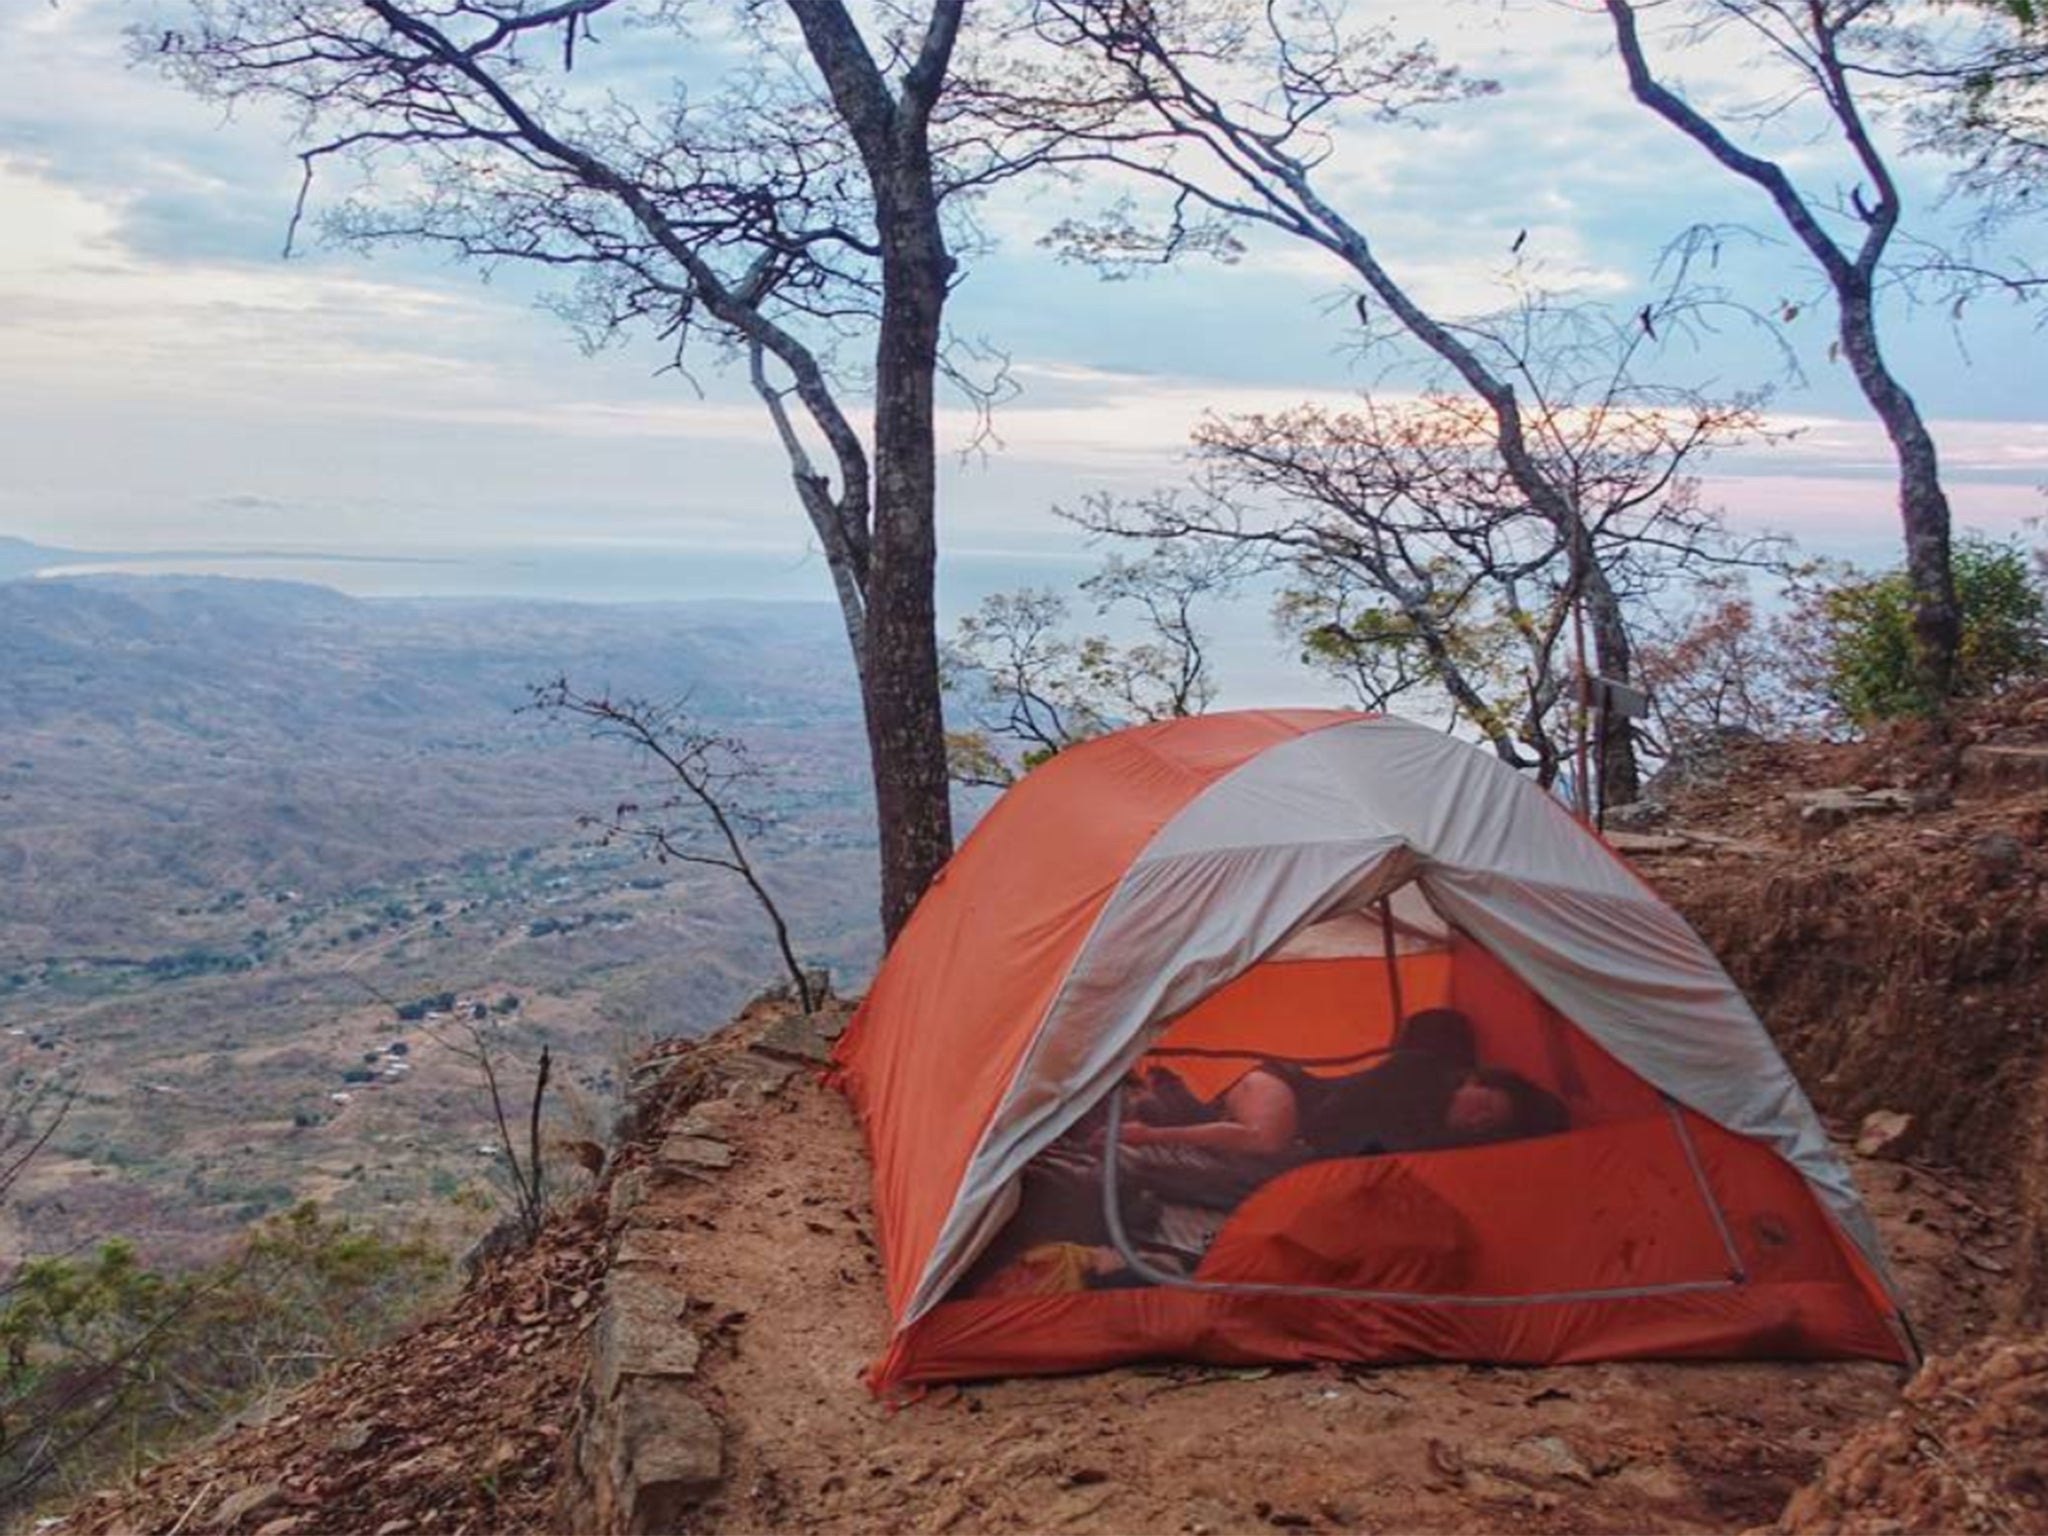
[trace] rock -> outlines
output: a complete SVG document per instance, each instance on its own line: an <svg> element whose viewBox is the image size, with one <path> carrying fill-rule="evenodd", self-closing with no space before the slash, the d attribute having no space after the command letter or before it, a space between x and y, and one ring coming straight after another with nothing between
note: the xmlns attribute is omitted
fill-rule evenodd
<svg viewBox="0 0 2048 1536"><path fill-rule="evenodd" d="M1961 782L1971 788L2015 788L2048 786L2048 746L2030 745L1979 745L1965 746L1959 760Z"/></svg>
<svg viewBox="0 0 2048 1536"><path fill-rule="evenodd" d="M1610 831L1641 832L1661 825L1669 818L1669 808L1660 802L1650 799L1642 799L1631 803L1608 808L1605 813L1605 824Z"/></svg>
<svg viewBox="0 0 2048 1536"><path fill-rule="evenodd" d="M621 1224L629 1213L646 1199L646 1176L640 1169L634 1168L621 1173L614 1179L608 1196L607 1209L608 1222L615 1226Z"/></svg>
<svg viewBox="0 0 2048 1536"><path fill-rule="evenodd" d="M2007 885L2025 868L2025 849L2018 839L2008 832L1992 831L1975 838L1970 845L1970 854L1979 877L1985 885L1995 888Z"/></svg>
<svg viewBox="0 0 2048 1536"><path fill-rule="evenodd" d="M1876 814L1911 814L1916 807L1911 792L1898 789L1862 789L1851 787L1835 787L1815 791L1797 792L1786 795L1785 799L1794 814L1798 831L1804 836L1820 836L1861 816Z"/></svg>
<svg viewBox="0 0 2048 1536"><path fill-rule="evenodd" d="M729 1137L743 1117L740 1106L729 1099L709 1099L692 1105L674 1127L674 1134L721 1139Z"/></svg>
<svg viewBox="0 0 2048 1536"><path fill-rule="evenodd" d="M822 1065L830 1062L833 1038L820 1028L817 1018L797 1013L788 1013L774 1020L761 1034L753 1046L754 1051L775 1057Z"/></svg>
<svg viewBox="0 0 2048 1536"><path fill-rule="evenodd" d="M612 1265L615 1270L628 1267L647 1266L666 1272L674 1267L671 1255L655 1229L639 1226L630 1226L622 1233L613 1255Z"/></svg>
<svg viewBox="0 0 2048 1536"><path fill-rule="evenodd" d="M1747 727L1724 725L1686 737L1675 743L1667 761L1644 788L1642 799L1660 803L1686 791L1725 783L1736 761L1746 750L1761 743L1763 738Z"/></svg>
<svg viewBox="0 0 2048 1536"><path fill-rule="evenodd" d="M734 1163L734 1151L728 1143L705 1136L677 1131L665 1139L656 1153L657 1163L680 1167L717 1170L729 1169Z"/></svg>
<svg viewBox="0 0 2048 1536"><path fill-rule="evenodd" d="M659 1056L652 1059L637 1063L631 1069L628 1081L628 1092L641 1093L655 1088L675 1064L675 1058L667 1056Z"/></svg>
<svg viewBox="0 0 2048 1536"><path fill-rule="evenodd" d="M640 1269L615 1270L608 1281L606 1298L595 1330L592 1387L600 1408L609 1403L629 1380L640 1378L687 1378L694 1375L702 1352L698 1338L682 1320L687 1301L678 1291Z"/></svg>
<svg viewBox="0 0 2048 1536"><path fill-rule="evenodd" d="M1483 1475L1490 1473L1524 1484L1543 1483L1560 1479L1589 1485L1593 1480L1592 1470L1574 1448L1559 1435L1526 1436L1505 1446L1477 1446L1466 1452L1468 1488L1475 1468Z"/></svg>
<svg viewBox="0 0 2048 1536"><path fill-rule="evenodd" d="M1877 1110L1866 1115L1860 1125L1855 1143L1855 1150L1859 1155L1870 1158L1898 1158L1909 1150L1915 1127L1913 1116L1902 1112Z"/></svg>
<svg viewBox="0 0 2048 1536"><path fill-rule="evenodd" d="M222 1528L233 1527L276 1502L282 1497L283 1489L275 1482L247 1486L225 1496L215 1508L210 1524Z"/></svg>
<svg viewBox="0 0 2048 1536"><path fill-rule="evenodd" d="M628 1383L608 1413L603 1477L609 1485L599 1498L602 1528L637 1533L664 1533L687 1528L689 1511L717 1488L723 1476L722 1431L716 1419L676 1379L639 1379Z"/></svg>
<svg viewBox="0 0 2048 1536"><path fill-rule="evenodd" d="M771 1096L779 1092L796 1073L797 1068L787 1063L752 1054L740 1054L720 1062L719 1071L729 1090L743 1083L752 1084L762 1095Z"/></svg>
<svg viewBox="0 0 2048 1536"><path fill-rule="evenodd" d="M1499 1464L1504 1471L1527 1471L1539 1476L1559 1478L1586 1484L1594 1481L1591 1470L1575 1449L1559 1435L1530 1436L1514 1443L1508 1458Z"/></svg>
<svg viewBox="0 0 2048 1536"><path fill-rule="evenodd" d="M344 1454L353 1454L362 1450L370 1441L375 1431L375 1425L359 1420L345 1422L337 1427L328 1443L331 1449Z"/></svg>
<svg viewBox="0 0 2048 1536"><path fill-rule="evenodd" d="M1684 852L1693 846L1691 840L1683 835L1638 833L1623 831L1610 831L1605 834L1606 841L1616 852L1631 856L1651 856Z"/></svg>

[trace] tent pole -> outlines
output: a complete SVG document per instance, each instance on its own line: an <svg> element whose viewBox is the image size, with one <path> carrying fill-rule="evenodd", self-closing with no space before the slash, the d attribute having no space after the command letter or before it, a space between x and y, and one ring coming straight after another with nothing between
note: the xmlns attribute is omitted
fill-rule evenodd
<svg viewBox="0 0 2048 1536"><path fill-rule="evenodd" d="M1395 1033L1406 1016L1398 965L1395 928L1389 897L1383 895L1378 901L1392 1015L1391 1024Z"/></svg>

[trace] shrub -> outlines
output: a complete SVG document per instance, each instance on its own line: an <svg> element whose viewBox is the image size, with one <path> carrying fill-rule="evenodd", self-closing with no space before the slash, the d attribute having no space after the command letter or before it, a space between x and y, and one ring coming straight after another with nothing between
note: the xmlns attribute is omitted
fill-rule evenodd
<svg viewBox="0 0 2048 1536"><path fill-rule="evenodd" d="M387 1338L412 1317L448 1268L444 1257L420 1242L398 1241L322 1216L310 1204L262 1221L234 1254L216 1266L175 1276L150 1271L127 1243L111 1242L91 1256L33 1260L23 1265L0 1301L0 1487L0 1519L19 1514L52 1482L76 1490L136 1469L154 1452L179 1439L205 1433L250 1402L302 1382L325 1359L362 1350Z"/></svg>
<svg viewBox="0 0 2048 1536"><path fill-rule="evenodd" d="M1839 583L1819 594L1819 617L1823 635L1823 688L1833 706L1858 725L1932 711L1938 701L1927 698L1918 673L1912 622L1912 589L1904 570L1895 570L1878 576ZM1954 690L1959 698L1987 697L2014 682L2048 673L2048 603L2023 551L2011 544L1968 535L1954 545L1953 568L1962 623Z"/></svg>

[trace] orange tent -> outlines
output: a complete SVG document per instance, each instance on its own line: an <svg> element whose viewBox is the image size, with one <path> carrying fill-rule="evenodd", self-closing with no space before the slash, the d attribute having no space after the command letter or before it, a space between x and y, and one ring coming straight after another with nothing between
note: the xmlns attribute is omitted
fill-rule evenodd
<svg viewBox="0 0 2048 1536"><path fill-rule="evenodd" d="M1636 1357L1779 1356L1907 1358L1903 1321L1867 1216L1805 1098L1751 1009L1692 930L1548 795L1481 750L1396 718L1306 710L1220 714L1127 730L1062 753L1004 794L935 882L894 946L838 1051L836 1070L866 1131L894 1331L873 1384L1082 1369L1151 1356L1234 1362L1437 1358L1531 1363ZM1136 1185L1133 1080L1166 1067L1193 1123L1218 1123L1249 1073L1283 1074L1297 1096L1355 1083L1396 1052L1401 1019L1445 1007L1465 1016L1475 1057L1443 1079L1469 1085L1477 1069L1517 1079L1553 1111L1537 1133L1372 1142L1370 1126L1340 1155L1294 1140L1247 1193L1196 1199L1210 1225L1168 1261L1163 1201ZM1041 1169L1076 1170L1089 1199L1072 1239L1014 1252ZM1229 1154L1200 1153L1196 1163L1240 1175Z"/></svg>

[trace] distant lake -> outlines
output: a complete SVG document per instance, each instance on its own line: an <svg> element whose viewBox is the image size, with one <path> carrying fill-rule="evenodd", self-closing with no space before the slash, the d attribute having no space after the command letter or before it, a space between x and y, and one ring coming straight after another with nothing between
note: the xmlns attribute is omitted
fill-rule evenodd
<svg viewBox="0 0 2048 1536"><path fill-rule="evenodd" d="M296 581L329 587L360 597L495 597L598 602L684 601L707 598L832 602L833 590L822 556L754 551L709 551L659 546L564 546L539 549L451 550L390 555L245 551L167 551L78 561L41 567L34 574L45 577L122 573L136 575L202 575ZM985 593L1024 584L1067 584L1090 569L1087 562L1025 557L951 561L943 576L950 600L972 607Z"/></svg>
<svg viewBox="0 0 2048 1536"><path fill-rule="evenodd" d="M258 551L156 551L80 559L80 550L50 551L52 564L36 565L20 547L13 569L42 578L103 575L200 575L305 582L361 597L454 597L596 602L675 602L717 598L832 603L836 598L822 555L772 551L706 550L666 546L567 545L542 548L422 550L401 555ZM1269 617L1270 594L1263 591L1212 609L1207 622L1225 706L1347 703L1333 687L1306 670L1274 632ZM939 599L942 625L946 628L992 593L1047 586L1071 596L1074 631L1129 637L1128 627L1113 616L1101 619L1072 589L1100 563L1093 554L1015 552L957 554L941 560Z"/></svg>

